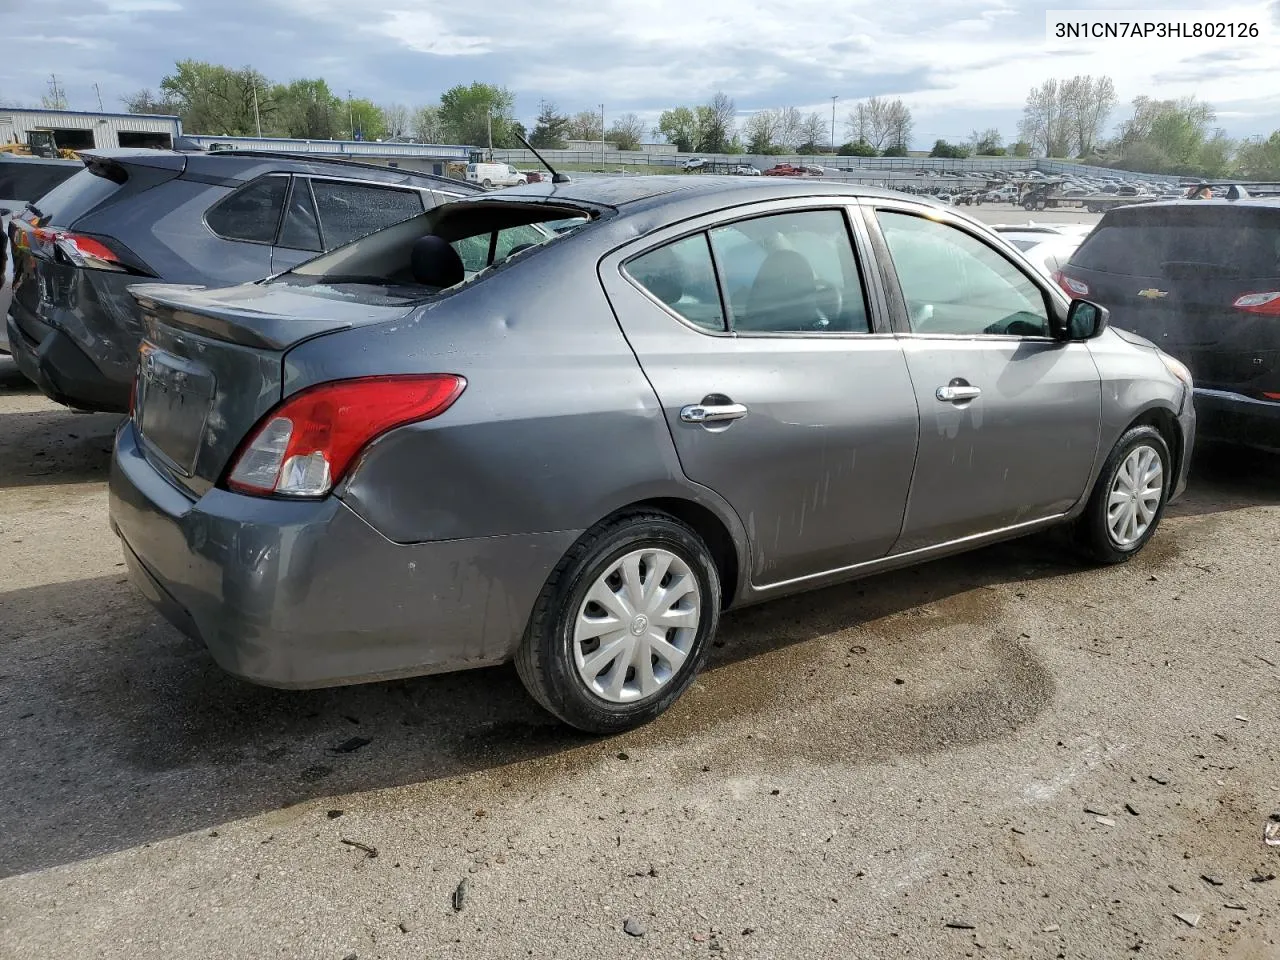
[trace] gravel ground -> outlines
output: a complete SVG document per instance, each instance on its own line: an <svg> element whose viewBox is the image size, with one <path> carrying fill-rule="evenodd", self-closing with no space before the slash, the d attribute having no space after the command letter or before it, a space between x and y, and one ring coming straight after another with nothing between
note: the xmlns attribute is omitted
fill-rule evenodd
<svg viewBox="0 0 1280 960"><path fill-rule="evenodd" d="M603 741L566 733L531 705L510 668L327 691L280 693L225 677L201 648L164 624L124 580L117 544L106 528L105 478L115 417L75 414L46 402L0 359L0 831L0 955L9 958L220 958L764 957L1278 958L1280 950L1280 849L1263 844L1264 822L1280 805L1280 621L1275 560L1280 534L1280 460L1218 449L1201 455L1191 489L1140 559L1103 571L1073 565L1052 537L1024 541L729 615L711 665L672 713L642 731Z"/></svg>

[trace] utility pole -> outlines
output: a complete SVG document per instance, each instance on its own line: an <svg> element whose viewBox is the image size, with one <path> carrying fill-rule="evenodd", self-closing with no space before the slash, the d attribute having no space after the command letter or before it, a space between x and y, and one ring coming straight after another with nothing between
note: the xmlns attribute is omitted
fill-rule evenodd
<svg viewBox="0 0 1280 960"><path fill-rule="evenodd" d="M353 141L355 138L354 117L352 104L351 91L348 89L348 101L349 119L350 135Z"/></svg>
<svg viewBox="0 0 1280 960"><path fill-rule="evenodd" d="M262 138L262 129L259 108L258 98L256 86L256 77L251 78L253 93L253 100L257 134L258 138Z"/></svg>
<svg viewBox="0 0 1280 960"><path fill-rule="evenodd" d="M99 106L99 110L104 112L104 108L101 96L99 85L96 81L93 85L97 98Z"/></svg>
<svg viewBox="0 0 1280 960"><path fill-rule="evenodd" d="M64 91L60 88L55 74L51 74L49 85L51 90L50 98L52 109L64 110L67 109L67 103Z"/></svg>
<svg viewBox="0 0 1280 960"><path fill-rule="evenodd" d="M602 170L606 164L605 153L605 112L604 103L600 104L601 118L601 134L602 156Z"/></svg>
<svg viewBox="0 0 1280 960"><path fill-rule="evenodd" d="M838 95L831 96L832 104L831 144L833 153L835 153L835 133L836 111L836 102L838 99Z"/></svg>
<svg viewBox="0 0 1280 960"><path fill-rule="evenodd" d="M487 128L488 150L488 160L493 161L492 113L493 107L491 102L487 107Z"/></svg>

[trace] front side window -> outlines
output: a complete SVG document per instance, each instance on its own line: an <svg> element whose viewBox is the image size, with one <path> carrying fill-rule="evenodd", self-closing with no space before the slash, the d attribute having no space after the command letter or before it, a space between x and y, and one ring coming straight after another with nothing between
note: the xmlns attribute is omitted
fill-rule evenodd
<svg viewBox="0 0 1280 960"><path fill-rule="evenodd" d="M253 182L235 191L214 205L206 215L206 223L215 234L224 239L268 243L274 241L285 199L289 178L285 176L268 176Z"/></svg>
<svg viewBox="0 0 1280 960"><path fill-rule="evenodd" d="M743 333L783 333L808 332L865 333L870 330L863 287L844 214L837 210L818 210L763 216L712 229L709 234L729 302L732 330Z"/></svg>
<svg viewBox="0 0 1280 960"><path fill-rule="evenodd" d="M1027 275L990 247L960 229L924 217L888 211L877 211L876 215L888 247L908 311L912 333L967 336L994 335L1049 337L1050 331L1044 293Z"/></svg>
<svg viewBox="0 0 1280 960"><path fill-rule="evenodd" d="M628 262L625 268L627 273L650 294L693 325L712 332L724 332L726 325L706 234L700 233L647 252Z"/></svg>
<svg viewBox="0 0 1280 960"><path fill-rule="evenodd" d="M419 215L425 210L418 191L361 184L314 179L311 185L326 249L333 249L391 225Z"/></svg>

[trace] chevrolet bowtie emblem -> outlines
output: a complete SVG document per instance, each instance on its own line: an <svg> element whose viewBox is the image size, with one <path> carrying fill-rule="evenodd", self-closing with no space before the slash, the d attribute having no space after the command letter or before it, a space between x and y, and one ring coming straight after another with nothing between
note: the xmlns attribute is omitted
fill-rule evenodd
<svg viewBox="0 0 1280 960"><path fill-rule="evenodd" d="M1163 298L1167 296L1167 292L1154 288L1149 288L1138 291L1138 296L1150 299Z"/></svg>

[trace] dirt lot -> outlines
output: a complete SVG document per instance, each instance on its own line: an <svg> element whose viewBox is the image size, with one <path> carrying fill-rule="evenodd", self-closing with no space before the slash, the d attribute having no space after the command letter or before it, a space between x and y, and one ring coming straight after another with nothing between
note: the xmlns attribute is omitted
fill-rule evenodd
<svg viewBox="0 0 1280 960"><path fill-rule="evenodd" d="M508 669L328 691L289 693L256 688L222 675L199 646L167 627L126 583L106 518L105 482L114 417L75 414L45 402L0 359L0 884L0 955L9 958L424 958L697 956L758 957L1277 958L1280 950L1280 849L1263 845L1264 821L1280 807L1280 607L1275 552L1280 539L1280 465L1274 458L1210 451L1197 466L1193 488L1140 559L1121 569L1076 567L1050 538L1022 542L730 615L711 666L672 714L645 730L608 741L572 736L537 711Z"/></svg>

